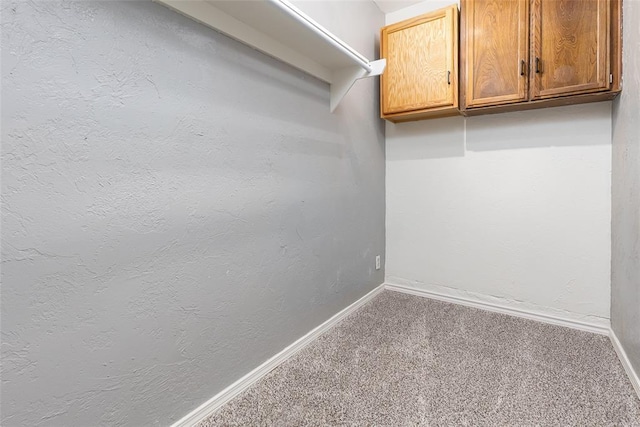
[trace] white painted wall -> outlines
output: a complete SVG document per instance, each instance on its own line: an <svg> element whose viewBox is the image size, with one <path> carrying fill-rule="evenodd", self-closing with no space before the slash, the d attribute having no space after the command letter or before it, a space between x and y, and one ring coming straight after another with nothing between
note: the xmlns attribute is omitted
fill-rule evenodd
<svg viewBox="0 0 640 427"><path fill-rule="evenodd" d="M2 394L0 426L7 427L38 426L166 426L177 420L379 284L384 280L383 270L375 270L375 255L384 255L384 139L382 122L377 118L378 85L374 79L358 81L333 115L329 111L329 86L151 1L17 1L2 3L2 58L2 302ZM369 1L303 5L323 24L330 13L342 19L331 23L332 30L362 53L372 57L383 14Z"/></svg>
<svg viewBox="0 0 640 427"><path fill-rule="evenodd" d="M400 124L386 123L386 223L387 237L386 281L453 295L604 325L609 317L610 285L611 121L611 102L468 118L457 117ZM451 2L425 2L385 16L388 24L443 6Z"/></svg>
<svg viewBox="0 0 640 427"><path fill-rule="evenodd" d="M640 1L623 1L623 14L626 21L634 24L623 26L623 91L619 98L614 101L613 112L613 168L612 225L612 295L611 318L612 326L637 374L640 375L640 123L638 119L640 106L640 32Z"/></svg>

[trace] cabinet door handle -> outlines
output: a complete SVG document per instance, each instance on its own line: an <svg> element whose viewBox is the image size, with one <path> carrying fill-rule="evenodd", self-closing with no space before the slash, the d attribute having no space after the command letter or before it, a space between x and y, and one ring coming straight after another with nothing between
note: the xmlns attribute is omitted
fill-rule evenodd
<svg viewBox="0 0 640 427"><path fill-rule="evenodd" d="M535 72L537 73L541 73L541 63L540 58L536 57L535 60Z"/></svg>
<svg viewBox="0 0 640 427"><path fill-rule="evenodd" d="M447 74L447 84L450 85L451 83L451 71L448 71Z"/></svg>
<svg viewBox="0 0 640 427"><path fill-rule="evenodd" d="M520 69L520 74L521 76L525 76L526 70L526 62L523 60L521 60Z"/></svg>

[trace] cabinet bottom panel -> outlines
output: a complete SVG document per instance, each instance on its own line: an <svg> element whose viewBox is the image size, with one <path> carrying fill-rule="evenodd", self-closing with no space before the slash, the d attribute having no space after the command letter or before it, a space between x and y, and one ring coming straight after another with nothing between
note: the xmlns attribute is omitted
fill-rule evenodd
<svg viewBox="0 0 640 427"><path fill-rule="evenodd" d="M438 118L462 115L461 111L455 106L450 106L445 108L424 110L419 110L394 114L384 114L380 117L395 123L421 120L426 119Z"/></svg>
<svg viewBox="0 0 640 427"><path fill-rule="evenodd" d="M473 108L468 108L462 111L462 114L466 116L473 116L506 112L518 111L577 104L605 101L614 99L621 91L607 91L605 92L591 93L552 98L540 99L524 102L517 103Z"/></svg>

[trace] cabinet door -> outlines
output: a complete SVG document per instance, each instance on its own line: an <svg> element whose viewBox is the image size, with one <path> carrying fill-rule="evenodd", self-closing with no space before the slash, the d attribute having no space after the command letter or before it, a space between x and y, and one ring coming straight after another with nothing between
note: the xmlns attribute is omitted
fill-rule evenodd
<svg viewBox="0 0 640 427"><path fill-rule="evenodd" d="M462 38L463 59L462 63L464 108L470 107L503 104L528 100L529 23L529 0L462 0Z"/></svg>
<svg viewBox="0 0 640 427"><path fill-rule="evenodd" d="M457 29L458 16L457 5L449 7L383 28L381 35L381 45L382 57L387 59L387 67L381 79L382 115L451 106L457 107Z"/></svg>
<svg viewBox="0 0 640 427"><path fill-rule="evenodd" d="M609 48L610 6L608 0L532 0L532 27L533 31L532 58L532 98L537 99L579 93L595 92L609 89Z"/></svg>

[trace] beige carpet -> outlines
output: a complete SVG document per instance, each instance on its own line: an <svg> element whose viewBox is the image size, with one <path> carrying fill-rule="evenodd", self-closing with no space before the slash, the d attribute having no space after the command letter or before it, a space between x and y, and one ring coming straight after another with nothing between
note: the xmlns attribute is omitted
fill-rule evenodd
<svg viewBox="0 0 640 427"><path fill-rule="evenodd" d="M386 291L201 423L199 427L272 425L289 426L353 425L382 426L426 425L433 426L469 425L474 426L640 426L640 403L607 337L388 291Z"/></svg>

